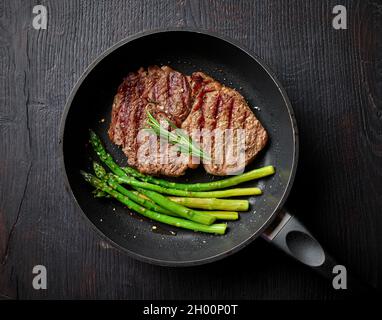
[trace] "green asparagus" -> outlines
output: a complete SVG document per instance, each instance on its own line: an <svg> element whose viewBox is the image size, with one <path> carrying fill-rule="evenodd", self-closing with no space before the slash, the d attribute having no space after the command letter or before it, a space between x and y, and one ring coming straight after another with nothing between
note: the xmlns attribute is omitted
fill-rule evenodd
<svg viewBox="0 0 382 320"><path fill-rule="evenodd" d="M148 197L157 204L164 208L169 210L175 213L184 218L200 223L209 225L213 223L216 219L216 218L208 214L198 212L198 211L188 208L171 201L166 197L157 192L143 189L139 188L134 188L139 192L144 195Z"/></svg>
<svg viewBox="0 0 382 320"><path fill-rule="evenodd" d="M157 178L147 175L142 174L137 170L131 167L124 167L122 168L128 175L139 179L146 182L162 186L167 188L184 190L189 191L207 191L221 189L231 187L239 184L245 182L265 177L271 175L275 173L275 168L272 166L266 166L261 168L255 169L243 174L220 180L211 182L199 183L181 183L173 182L162 179Z"/></svg>
<svg viewBox="0 0 382 320"><path fill-rule="evenodd" d="M237 220L239 216L239 215L237 211L203 211L197 210L197 212L199 212L212 215L213 216L217 219L222 220ZM136 191L132 191L135 195L155 204L151 199L144 195ZM169 212L166 214L170 215L179 216L173 212ZM192 200L196 198L186 198ZM204 200L206 199L202 199L200 200Z"/></svg>
<svg viewBox="0 0 382 320"><path fill-rule="evenodd" d="M98 163L94 161L93 164L94 171L96 175L100 180L104 180L115 190L126 196L131 200L139 204L147 209L153 210L153 211L164 214L179 217L179 215L169 210L165 209L158 205L150 199L141 194L137 192L131 191L118 184L112 176L107 179L108 176L104 168ZM238 213L230 211L198 211L197 212L205 214L209 214L217 219L224 220L238 220ZM102 196L105 194L100 194L99 189L96 194L97 198Z"/></svg>
<svg viewBox="0 0 382 320"><path fill-rule="evenodd" d="M161 213L169 215L173 215L178 216L177 214L170 211L161 207L154 202L149 198L135 191L131 191L118 184L116 180L113 176L109 176L109 179L107 179L108 176L105 169L101 165L95 161L93 161L93 168L96 175L101 181L106 179L108 184L115 190L121 193L129 198L133 201L139 204L148 209ZM238 220L238 213L235 211L202 211L198 210L197 212L208 214L213 216L218 219L223 220ZM226 205L220 207L224 208L221 210L231 210L227 209L227 205L231 202L238 202L239 204L243 201L246 206L246 210L248 207L248 201L244 200L228 200L208 199L198 198L195 200L212 200L212 205L214 201L219 203L219 201ZM192 203L194 198L173 198L183 200L183 203L176 200L174 202L181 204L185 203L187 204ZM97 190L96 196L100 197L105 195L105 193L101 193ZM214 210L210 206L204 209ZM186 207L190 207L190 205L185 205ZM237 208L237 204L235 207Z"/></svg>
<svg viewBox="0 0 382 320"><path fill-rule="evenodd" d="M248 211L249 204L248 200L238 200L210 198L198 198L176 197L171 196L167 198L172 201L187 207L192 208L210 210L216 210L239 211ZM135 194L148 199L150 199L141 194L136 191L133 191Z"/></svg>
<svg viewBox="0 0 382 320"><path fill-rule="evenodd" d="M117 163L115 163L112 157L109 153L107 153L103 146L101 141L94 131L90 130L89 129L90 133L90 140L89 140L94 150L103 163L104 163L109 167L112 172L119 176L124 177L128 177L127 175L121 168Z"/></svg>
<svg viewBox="0 0 382 320"><path fill-rule="evenodd" d="M228 211L202 211L198 210L198 212L210 215L214 217L218 220L238 220L239 216L238 212Z"/></svg>
<svg viewBox="0 0 382 320"><path fill-rule="evenodd" d="M174 226L201 232L220 234L224 234L226 229L227 225L223 223L209 225L205 225L179 218L169 216L152 211L145 208L132 201L127 197L116 191L104 182L92 175L81 170L81 173L86 181L97 189L107 193L125 205L130 209L137 212L150 219Z"/></svg>
<svg viewBox="0 0 382 320"><path fill-rule="evenodd" d="M145 182L139 181L134 178L130 177L125 177L115 176L118 182L118 183L131 185L131 186L153 191L164 194L185 197L211 198L221 198L239 196L259 195L263 192L260 189L255 187L251 188L239 188L223 190L211 191L202 192L194 191L190 191L175 189L171 189Z"/></svg>
<svg viewBox="0 0 382 320"><path fill-rule="evenodd" d="M249 204L248 200L238 200L210 198L198 198L176 197L169 197L170 200L177 203L190 208L196 208L208 210L217 210L240 211L247 211L249 208Z"/></svg>

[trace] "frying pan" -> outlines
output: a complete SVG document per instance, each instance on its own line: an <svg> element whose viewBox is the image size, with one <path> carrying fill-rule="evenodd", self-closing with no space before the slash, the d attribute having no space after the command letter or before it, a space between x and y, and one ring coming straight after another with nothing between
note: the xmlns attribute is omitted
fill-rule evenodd
<svg viewBox="0 0 382 320"><path fill-rule="evenodd" d="M233 42L216 35L190 30L176 29L146 32L126 39L113 46L92 63L79 80L69 98L62 118L60 140L64 170L69 189L86 217L97 231L104 235L116 246L135 258L149 263L168 266L188 266L204 264L221 259L239 250L261 235L301 262L329 276L335 263L326 253L317 241L296 218L289 214L283 207L292 186L296 171L298 155L298 139L297 128L291 105L284 89L271 71L262 61ZM92 128L101 138L109 151L119 164L126 166L127 162L123 152L108 140L107 131L110 121L112 101L118 86L126 75L142 66L156 65L167 65L186 74L201 70L227 86L236 88L246 99L256 115L269 133L270 140L266 148L247 169L269 165L275 165L276 175L246 185L258 185L263 191L263 196L250 198L251 207L249 212L241 214L239 221L229 223L229 229L225 236L208 235L174 228L142 218L111 199L94 198L91 187L84 181L79 173L81 169L91 171L91 159L95 156L88 145L88 129ZM217 179L201 169L187 171L186 176L176 179L183 182L203 182ZM155 232L151 231L153 225L157 226Z"/></svg>

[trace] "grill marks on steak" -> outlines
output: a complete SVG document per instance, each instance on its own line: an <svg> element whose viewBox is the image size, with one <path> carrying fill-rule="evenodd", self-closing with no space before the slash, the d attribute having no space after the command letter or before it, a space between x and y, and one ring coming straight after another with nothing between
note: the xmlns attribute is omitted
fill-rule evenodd
<svg viewBox="0 0 382 320"><path fill-rule="evenodd" d="M163 67L153 66L146 70L142 68L135 72L129 73L120 86L113 102L111 124L108 132L111 140L116 144L122 146L122 149L128 158L128 164L136 168L143 173L157 175L178 176L184 174L188 166L187 160L183 154L179 155L175 146L167 144L160 146L159 138L153 137L148 142L148 138L144 139L139 139L138 134L141 129L147 128L147 118L146 111L149 110L158 121L162 116L180 126L190 112L191 104L191 90L188 82L184 75L166 66ZM151 148L155 148L158 152L150 153L145 152L146 157L146 161L142 163L142 155L139 151L143 144L147 145L147 143L151 143ZM163 150L166 150L170 157L167 164L161 164L160 158L163 154Z"/></svg>
<svg viewBox="0 0 382 320"><path fill-rule="evenodd" d="M178 176L184 174L187 168L195 168L199 165L194 159L183 154L179 155L175 146L168 144L160 146L159 138L154 136L150 141L151 145L157 152L149 155L146 162L142 162L142 155L137 152L143 144L147 143L147 139L140 140L137 136L141 129L147 128L147 109L159 121L163 116L192 135L195 130L201 130L200 142L203 147L203 129L208 131L233 129L233 145L221 139L212 137L208 142L211 146L207 149L212 158L211 163L203 162L206 171L215 175L226 175L244 168L250 162L265 145L268 139L267 133L255 116L244 99L236 90L226 87L200 71L187 77L167 66L160 67L152 66L146 70L142 68L135 72L130 73L119 87L113 103L111 124L109 130L109 137L116 144L121 146L128 159L129 165L137 168L140 172L153 175ZM231 158L226 159L226 151L236 150L236 136L239 129L245 129L245 155L243 159L237 159L236 163ZM163 147L171 155L163 165Z"/></svg>
<svg viewBox="0 0 382 320"><path fill-rule="evenodd" d="M226 135L211 136L209 152L212 159L210 163L204 162L203 164L206 171L215 175L226 175L243 169L248 163L252 161L257 154L265 145L268 139L267 133L247 104L244 98L235 90L222 85L210 77L201 72L195 72L189 79L193 93L194 100L191 112L187 119L183 122L182 127L190 134L195 130L201 130L205 129L210 131L219 130L222 134L227 129L232 129L232 140L228 140ZM238 129L245 129L245 154L241 160L237 153L240 148L240 138Z"/></svg>

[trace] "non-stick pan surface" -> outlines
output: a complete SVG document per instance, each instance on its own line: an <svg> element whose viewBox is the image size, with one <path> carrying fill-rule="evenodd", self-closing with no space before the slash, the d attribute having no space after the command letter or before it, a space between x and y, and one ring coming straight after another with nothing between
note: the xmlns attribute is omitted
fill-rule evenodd
<svg viewBox="0 0 382 320"><path fill-rule="evenodd" d="M216 36L193 31L177 30L168 30L142 34L125 40L111 48L95 61L80 79L69 98L62 121L61 130L62 157L68 183L75 198L85 215L96 228L116 245L134 257L154 264L177 266L202 264L222 258L238 250L261 234L280 208L289 192L293 179L297 162L297 146L296 129L290 104L281 86L262 62L231 42ZM250 211L241 214L239 221L230 222L228 232L223 236L209 235L187 231L159 224L131 212L116 201L109 199L94 198L91 187L83 181L79 173L81 169L91 170L91 159L96 158L88 144L88 129L92 128L101 136L108 150L121 165L127 164L126 158L120 149L109 142L107 132L110 121L112 101L118 86L127 73L154 64L167 65L186 74L201 70L226 85L237 89L247 100L256 115L268 131L270 140L266 148L247 169L273 164L276 168L276 175L246 185L259 185L264 192L262 196L250 198L251 206ZM210 181L218 178L207 174L201 169L189 170L185 176L176 179L182 182L193 182ZM151 229L155 224L156 230Z"/></svg>

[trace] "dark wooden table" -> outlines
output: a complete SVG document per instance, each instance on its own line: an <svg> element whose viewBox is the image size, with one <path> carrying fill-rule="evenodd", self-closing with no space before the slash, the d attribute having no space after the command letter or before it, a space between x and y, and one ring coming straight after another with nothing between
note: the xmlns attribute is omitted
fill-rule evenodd
<svg viewBox="0 0 382 320"><path fill-rule="evenodd" d="M121 39L141 31L172 26L190 26L212 31L237 40L261 57L271 66L285 87L296 113L300 134L300 159L296 181L287 205L334 256L362 279L380 288L382 283L382 120L382 4L378 1L305 1L247 1L243 0L219 1L40 1L48 10L48 29L37 31L32 26L32 9L39 1L6 0L0 2L0 275L0 295L12 298L199 299L213 298L230 299L342 299L327 281L259 239L237 254L215 264L185 269L175 269L153 266L133 260L112 246L91 229L65 188L59 160L58 129L64 106L71 90L85 68L102 52ZM34 290L32 286L32 267L40 264L46 266L48 273L48 290ZM332 26L332 9L339 2L347 7L348 30L335 30Z"/></svg>

